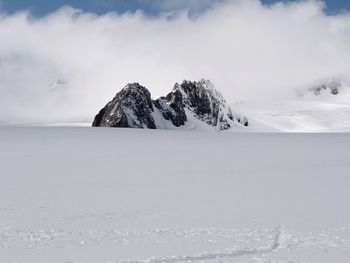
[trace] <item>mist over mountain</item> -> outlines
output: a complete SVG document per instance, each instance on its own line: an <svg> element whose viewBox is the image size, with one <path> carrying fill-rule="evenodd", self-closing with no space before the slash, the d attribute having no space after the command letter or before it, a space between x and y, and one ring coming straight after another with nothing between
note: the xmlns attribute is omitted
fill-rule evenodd
<svg viewBox="0 0 350 263"><path fill-rule="evenodd" d="M350 62L350 17L347 13L327 14L321 1L308 1L265 5L256 0L242 1L221 1L195 16L187 14L186 10L149 16L141 12L120 14L114 13L98 15L67 7L62 8L44 17L36 18L26 11L10 15L0 13L0 122L92 122L92 118L118 89L137 80L150 89L155 98L167 93L174 79L200 79L204 77L212 80L228 102L245 101L272 101L288 99L295 95L295 91L318 80L332 76L349 76Z"/></svg>

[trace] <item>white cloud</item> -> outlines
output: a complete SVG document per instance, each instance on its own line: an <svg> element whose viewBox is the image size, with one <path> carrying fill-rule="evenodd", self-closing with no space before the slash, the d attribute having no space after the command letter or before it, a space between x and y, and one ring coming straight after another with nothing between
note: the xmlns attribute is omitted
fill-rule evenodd
<svg viewBox="0 0 350 263"><path fill-rule="evenodd" d="M38 19L31 18L29 14L1 15L0 23L0 121L68 121L91 120L101 107L108 101L128 82L139 82L149 88L154 97L169 92L174 83L186 79L197 80L201 78L211 79L230 101L246 100L259 98L272 98L276 95L286 94L292 90L321 77L337 75L349 75L350 65L350 17L347 13L328 17L324 12L322 3L313 1L265 6L256 0L226 1L213 7L195 18L189 18L185 12L169 19L164 16L149 18L141 13L118 15L113 13L102 16L83 13L70 8L64 8L46 17Z"/></svg>

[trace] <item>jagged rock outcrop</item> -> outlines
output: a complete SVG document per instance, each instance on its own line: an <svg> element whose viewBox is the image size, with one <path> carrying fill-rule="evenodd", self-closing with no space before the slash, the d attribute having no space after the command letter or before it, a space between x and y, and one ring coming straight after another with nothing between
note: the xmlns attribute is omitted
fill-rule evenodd
<svg viewBox="0 0 350 263"><path fill-rule="evenodd" d="M144 87L136 83L132 84L129 84L116 95L113 100L106 105L97 115L93 123L93 127L106 127L137 128L142 128L157 129L152 115L153 109L153 105L150 92Z"/></svg>
<svg viewBox="0 0 350 263"><path fill-rule="evenodd" d="M185 127L190 121L195 120L204 123L209 127L219 130L227 130L233 127L238 126L245 127L249 125L247 118L233 112L221 94L215 88L211 81L202 80L198 82L185 81L180 84L176 84L172 91L166 96L152 101L150 92L144 87L137 83L129 84L120 92L97 114L93 123L93 127L109 127L132 128L165 129L170 129L178 127Z"/></svg>
<svg viewBox="0 0 350 263"><path fill-rule="evenodd" d="M207 123L208 125L216 127L220 130L226 130L234 126L238 123L244 126L248 126L248 119L239 115L238 113L234 114L224 98L221 93L216 90L213 84L210 81L202 80L198 82L185 81L181 84L175 84L175 87L172 93L175 92L181 93L183 98L183 103L194 113L196 118Z"/></svg>

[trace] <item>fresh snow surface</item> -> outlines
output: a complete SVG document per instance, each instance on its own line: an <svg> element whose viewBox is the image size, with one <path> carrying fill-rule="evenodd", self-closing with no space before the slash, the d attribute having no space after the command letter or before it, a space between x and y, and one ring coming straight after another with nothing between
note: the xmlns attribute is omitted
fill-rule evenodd
<svg viewBox="0 0 350 263"><path fill-rule="evenodd" d="M204 262L350 262L350 161L350 134L226 133L178 131L163 131L68 127L0 127L0 180L0 263L87 263L148 262L153 263Z"/></svg>
<svg viewBox="0 0 350 263"><path fill-rule="evenodd" d="M252 102L245 102L232 105L232 109L242 112L247 116L252 125L250 128L255 131L269 131L268 127L275 130L285 132L350 132L350 86L341 90L338 95L332 95L328 90L323 92L317 96L311 92L300 97L284 101Z"/></svg>

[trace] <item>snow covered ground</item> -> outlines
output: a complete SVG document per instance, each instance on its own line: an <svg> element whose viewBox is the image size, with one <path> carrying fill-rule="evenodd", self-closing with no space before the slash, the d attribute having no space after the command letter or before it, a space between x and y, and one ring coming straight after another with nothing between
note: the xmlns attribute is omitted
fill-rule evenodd
<svg viewBox="0 0 350 263"><path fill-rule="evenodd" d="M350 134L225 133L178 131L131 130L75 127L38 127L2 126L0 133L0 263L56 263L180 262L350 262Z"/></svg>
<svg viewBox="0 0 350 263"><path fill-rule="evenodd" d="M268 128L284 132L350 132L350 86L337 95L333 95L326 91L317 96L310 92L303 97L293 98L282 101L280 100L254 103L254 102L236 104L232 105L233 109L237 110L245 114L250 121L253 130L258 131L268 131Z"/></svg>
<svg viewBox="0 0 350 263"><path fill-rule="evenodd" d="M253 125L257 123L261 126L263 124L262 128L252 128L255 130L262 131L266 131L268 127L284 132L350 132L350 104L348 103L341 104L337 103L318 101L295 101L283 101L254 104L249 104L249 103L236 106L235 107L246 114Z"/></svg>

